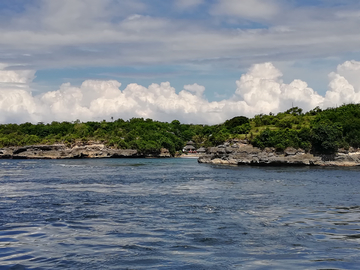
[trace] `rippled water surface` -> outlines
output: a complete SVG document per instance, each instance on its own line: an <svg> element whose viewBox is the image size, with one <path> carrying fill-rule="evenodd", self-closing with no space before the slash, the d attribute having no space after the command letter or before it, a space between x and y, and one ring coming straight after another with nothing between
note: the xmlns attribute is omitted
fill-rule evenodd
<svg viewBox="0 0 360 270"><path fill-rule="evenodd" d="M360 168L336 168L258 167L229 167L198 164L196 159L108 159L96 160L0 160L0 270L11 269L360 269Z"/></svg>

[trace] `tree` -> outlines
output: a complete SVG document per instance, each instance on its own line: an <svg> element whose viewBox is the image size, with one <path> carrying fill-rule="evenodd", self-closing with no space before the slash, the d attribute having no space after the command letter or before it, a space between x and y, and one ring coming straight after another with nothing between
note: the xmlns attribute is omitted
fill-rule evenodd
<svg viewBox="0 0 360 270"><path fill-rule="evenodd" d="M232 129L232 133L235 134L248 134L251 129L251 127L249 123L247 123L236 127Z"/></svg>
<svg viewBox="0 0 360 270"><path fill-rule="evenodd" d="M342 126L338 123L333 124L329 121L326 121L318 123L312 127L311 134L311 141L314 152L319 153L328 154L332 154L336 153L339 147L343 143L343 138L342 134L343 134Z"/></svg>
<svg viewBox="0 0 360 270"><path fill-rule="evenodd" d="M226 128L230 130L238 126L240 126L244 124L246 124L250 122L248 118L244 116L238 116L226 121L225 122L224 124Z"/></svg>

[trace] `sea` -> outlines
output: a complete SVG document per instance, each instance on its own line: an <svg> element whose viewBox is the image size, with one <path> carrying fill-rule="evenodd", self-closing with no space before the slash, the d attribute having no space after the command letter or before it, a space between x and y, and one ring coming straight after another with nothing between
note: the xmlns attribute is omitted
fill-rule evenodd
<svg viewBox="0 0 360 270"><path fill-rule="evenodd" d="M263 167L198 164L196 159L172 158L168 159L88 159L66 160L0 160L0 270L51 269L220 269L360 269L360 168L280 167Z"/></svg>

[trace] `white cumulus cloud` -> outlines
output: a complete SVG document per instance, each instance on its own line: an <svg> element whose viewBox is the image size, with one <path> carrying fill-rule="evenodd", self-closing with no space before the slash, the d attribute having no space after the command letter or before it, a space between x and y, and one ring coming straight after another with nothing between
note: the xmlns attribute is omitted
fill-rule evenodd
<svg viewBox="0 0 360 270"><path fill-rule="evenodd" d="M0 64L0 123L25 121L29 121L34 122L40 119L38 116L38 107L36 99L32 95L29 88L29 83L34 79L35 71L31 70L7 70L8 64Z"/></svg>
<svg viewBox="0 0 360 270"><path fill-rule="evenodd" d="M290 108L292 105L300 107L307 111L319 105L323 102L323 97L318 94L312 89L308 87L307 83L297 79L289 84L282 83L282 73L270 63L254 65L246 74L242 75L239 81L237 81L237 86L236 94L240 99L244 100L249 107L249 110L247 114L252 115L258 113L263 113L276 112Z"/></svg>
<svg viewBox="0 0 360 270"><path fill-rule="evenodd" d="M25 84L30 82L34 79L35 73L35 71L31 70L15 70L17 71L11 70L7 70L8 65L6 64L0 63L0 83L6 83Z"/></svg>
<svg viewBox="0 0 360 270"><path fill-rule="evenodd" d="M145 87L135 83L127 85L124 90L120 89L121 83L115 80L102 81L98 80L86 80L79 86L74 86L69 83L62 84L58 90L44 93L36 96L32 94L29 84L34 77L35 72L31 70L6 70L6 65L0 65L0 123L7 123L15 122L19 123L28 121L32 122L71 121L78 119L82 121L99 120L114 118L128 119L134 117L150 118L162 121L170 121L177 119L185 123L217 124L237 115L254 116L255 114L284 111L292 106L301 107L306 111L318 106L325 108L331 106L337 106L347 103L360 103L360 62L348 61L337 67L336 71L329 74L329 87L324 97L320 95L299 78L286 85L282 79L282 72L271 63L255 64L236 82L237 87L232 98L210 102L205 97L205 87L197 84L185 85L183 90L178 92L167 82L155 84Z"/></svg>

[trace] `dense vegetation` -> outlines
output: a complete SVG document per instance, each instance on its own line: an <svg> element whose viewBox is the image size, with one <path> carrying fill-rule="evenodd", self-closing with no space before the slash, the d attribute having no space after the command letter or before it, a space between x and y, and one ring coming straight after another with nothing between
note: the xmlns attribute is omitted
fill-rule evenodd
<svg viewBox="0 0 360 270"><path fill-rule="evenodd" d="M53 122L48 124L40 123L36 124L26 123L18 125L16 124L10 124L0 125L0 147L31 145L36 144L46 144L63 143L71 145L77 142L100 141L111 147L125 149L136 149L144 153L154 153L159 152L161 148L166 148L173 154L182 149L187 141L192 139L196 143L196 147L216 145L223 142L229 137L228 134L216 133L217 126L210 126L181 124L179 121L175 120L170 123L157 122L150 119L137 118L133 118L127 121L120 119L109 122L104 121L100 122L89 122L83 123L79 121L71 122Z"/></svg>
<svg viewBox="0 0 360 270"><path fill-rule="evenodd" d="M261 148L272 147L282 150L288 147L301 148L315 153L334 154L339 148L360 147L360 104L350 104L335 108L331 108L324 110L317 108L305 113L298 106L277 114L257 115L252 119L242 116L238 116L226 121L222 124L210 126L205 125L182 124L177 120L167 123L140 118L133 118L127 121L120 119L109 122L105 121L99 122L54 122L47 124L42 123L34 124L29 123L19 124L6 124L0 125L0 147L62 143L71 145L77 142L100 141L111 147L126 149L136 149L144 153L150 153L159 152L161 148L166 148L173 154L182 149L188 140L193 140L197 148L202 146L206 147L219 145L230 139L248 139L253 145Z"/></svg>
<svg viewBox="0 0 360 270"><path fill-rule="evenodd" d="M304 114L302 110L296 107L285 112L275 115L259 115L254 118L255 125L263 129L252 141L253 144L261 148L268 147L273 147L282 150L288 147L301 148L315 153L326 154L332 154L338 151L339 148L343 148L348 149L349 147L360 148L360 104L350 104L335 108L331 108L324 110L319 109L318 107Z"/></svg>

